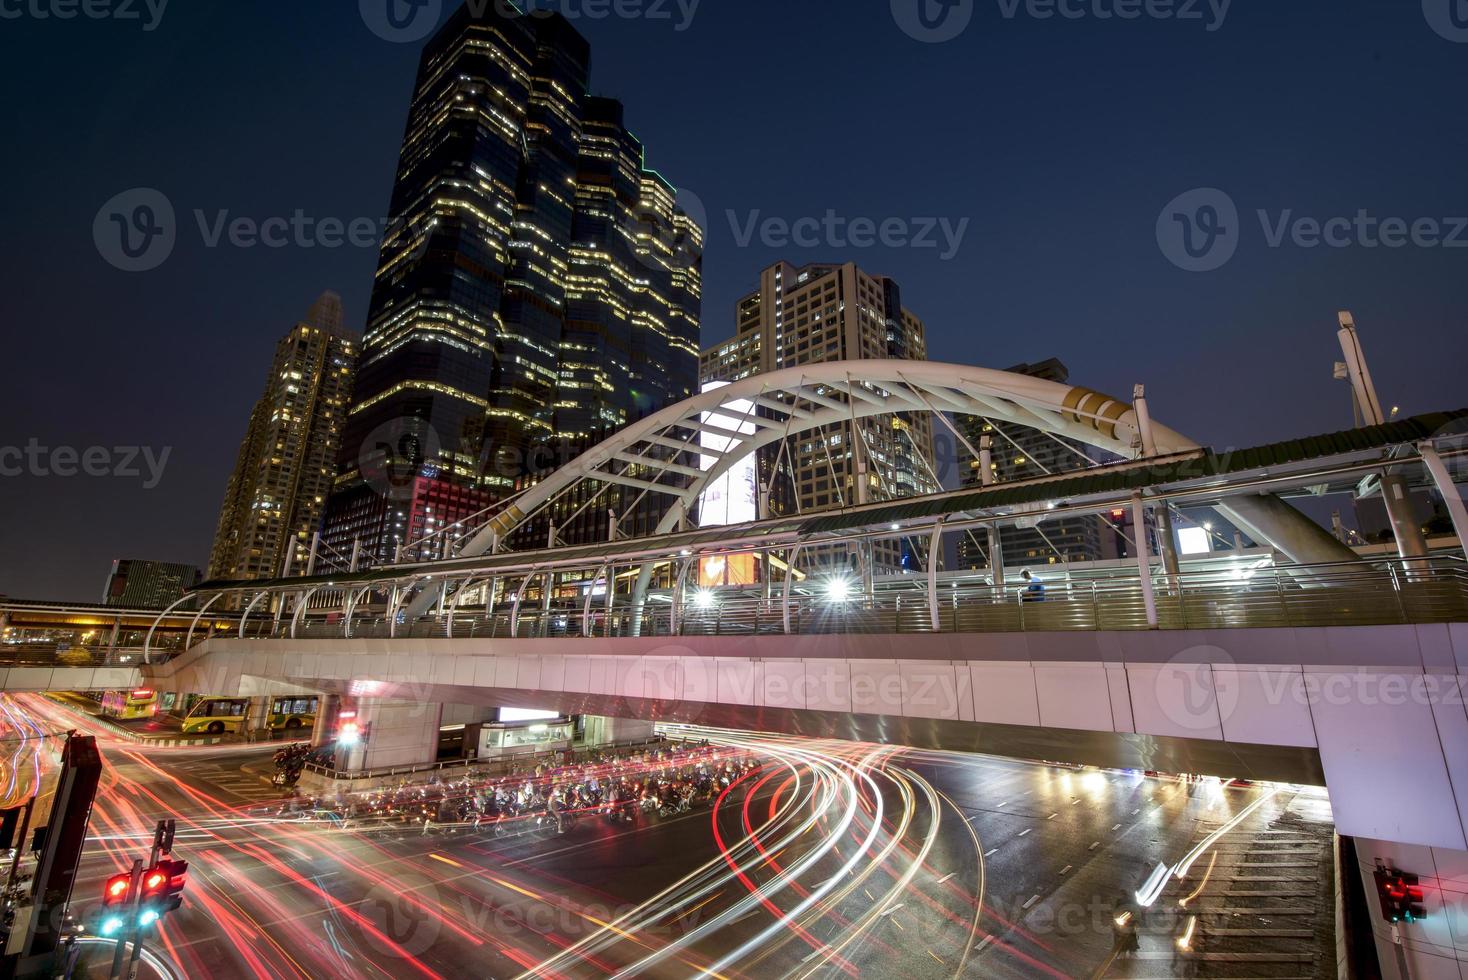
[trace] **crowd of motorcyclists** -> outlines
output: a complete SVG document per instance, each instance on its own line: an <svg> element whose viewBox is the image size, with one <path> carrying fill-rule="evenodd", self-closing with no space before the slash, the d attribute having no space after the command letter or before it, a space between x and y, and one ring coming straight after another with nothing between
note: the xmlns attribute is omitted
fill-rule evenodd
<svg viewBox="0 0 1468 980"><path fill-rule="evenodd" d="M280 807L278 816L329 821L338 827L358 829L421 827L421 832L469 830L493 833L497 838L525 834L557 835L569 832L581 818L598 817L618 826L634 825L648 816L672 817L712 802L720 793L760 766L757 758L746 752L700 743L597 753L579 762L542 763L524 772L490 778L463 777L364 793L340 794L328 799L293 798Z"/></svg>

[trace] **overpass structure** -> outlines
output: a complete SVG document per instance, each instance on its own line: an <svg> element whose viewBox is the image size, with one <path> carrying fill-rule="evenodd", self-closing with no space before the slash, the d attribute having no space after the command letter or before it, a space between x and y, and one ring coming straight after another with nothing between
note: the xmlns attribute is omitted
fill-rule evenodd
<svg viewBox="0 0 1468 980"><path fill-rule="evenodd" d="M1468 465L1468 411L1443 413L1238 451L1214 452L1150 421L1145 405L977 368L873 361L764 375L706 394L635 425L495 510L411 544L395 565L265 581L205 583L190 597L197 611L180 650L157 642L179 611L163 613L143 644L143 682L174 691L264 695L307 688L349 704L370 731L366 765L421 762L433 753L441 704L498 705L925 745L1068 762L1325 784L1341 831L1399 857L1398 866L1468 857L1468 715L1462 692L1468 657L1468 571L1458 544L1434 554L1398 519L1398 554L1363 559L1293 508L1292 499L1430 486L1445 497L1461 542L1468 522L1456 484ZM689 528L690 510L708 484L749 453L844 418L918 411L975 413L1100 445L1124 459L1073 473L715 528ZM1129 516L1132 529L1164 528L1155 554L1145 532L1131 534L1131 561L1042 566L1043 602L997 560L972 573L944 570L944 556L959 535L992 545L997 528L1074 515ZM612 514L605 542L566 547L549 527L545 549L509 550L531 522L592 507L610 485L671 500L658 534L627 540ZM1262 546L1185 559L1173 553L1166 528L1182 506L1216 508ZM880 577L868 558L875 541L898 541L915 560L912 574ZM757 582L715 587L701 573L739 556L751 559Z"/></svg>
<svg viewBox="0 0 1468 980"><path fill-rule="evenodd" d="M1445 413L1237 451L1215 453L1149 421L1145 406L997 372L905 361L828 365L819 379L790 371L716 390L630 428L471 527L440 531L443 558L269 581L205 583L193 596L200 609L239 608L238 620L180 658L145 668L150 682L189 690L262 692L279 683L380 702L492 704L841 735L1071 761L1327 784L1344 830L1377 838L1468 849L1468 812L1455 802L1455 778L1468 802L1468 720L1457 694L1468 653L1468 570L1460 553L1432 554L1403 542L1398 555L1364 560L1291 507L1291 499L1367 489L1374 478L1442 489L1467 529L1452 475L1468 461L1462 439L1468 412ZM739 455L846 416L923 409L979 412L1102 445L1130 459L1073 473L715 528L686 528L688 504ZM999 526L1079 515L1129 515L1131 528L1165 527L1178 506L1218 508L1266 546L1183 559L1134 532L1130 561L1043 566L1044 602L996 562L973 572L944 571L942 558L959 535L985 542ZM588 507L612 484L675 498L660 533L588 544L519 551L506 548L515 530L569 491ZM916 560L913 574L879 577L865 559L875 541L898 541ZM711 587L701 572L744 556L759 573L757 583ZM1419 792L1411 812L1382 807L1382 779ZM696 469L677 460L712 429L723 445Z"/></svg>
<svg viewBox="0 0 1468 980"><path fill-rule="evenodd" d="M194 610L176 610L166 613L156 609L0 598L0 691L48 691L101 690L134 687L140 683L139 667L151 642L151 656L167 655L187 649L210 634L221 634L239 625L238 613L218 612L206 615Z"/></svg>

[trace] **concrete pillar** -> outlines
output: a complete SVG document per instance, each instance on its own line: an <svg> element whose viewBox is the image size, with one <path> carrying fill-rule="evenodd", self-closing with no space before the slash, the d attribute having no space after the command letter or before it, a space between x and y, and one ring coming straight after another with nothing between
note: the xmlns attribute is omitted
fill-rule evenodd
<svg viewBox="0 0 1468 980"><path fill-rule="evenodd" d="M654 736L655 723L650 721L603 717L600 725L602 744L634 742L650 739Z"/></svg>
<svg viewBox="0 0 1468 980"><path fill-rule="evenodd" d="M1180 572L1180 568L1170 508L1165 502L1153 508L1163 564L1171 585L1176 586L1176 579Z"/></svg>
<svg viewBox="0 0 1468 980"><path fill-rule="evenodd" d="M334 740L342 697L334 694L322 694L319 699L317 718L312 733L311 744L314 749L325 746Z"/></svg>
<svg viewBox="0 0 1468 980"><path fill-rule="evenodd" d="M1354 838L1360 883L1342 880L1339 887L1358 886L1364 890L1370 927L1383 980L1435 980L1468 976L1468 945L1463 938L1468 924L1464 906L1468 901L1468 852L1386 842L1368 838ZM1416 922L1389 923L1383 919L1374 874L1378 866L1419 877L1426 917Z"/></svg>
<svg viewBox="0 0 1468 980"><path fill-rule="evenodd" d="M1269 494L1245 495L1226 498L1214 507L1224 517L1247 533L1255 541L1269 544L1298 564L1319 564L1356 561L1360 559L1353 550L1337 540L1325 529L1276 496Z"/></svg>
<svg viewBox="0 0 1468 980"><path fill-rule="evenodd" d="M436 761L442 710L442 704L370 699L346 699L345 709L356 709L355 719L365 735L363 742L352 751L338 753L338 767L353 770L373 770L429 764Z"/></svg>

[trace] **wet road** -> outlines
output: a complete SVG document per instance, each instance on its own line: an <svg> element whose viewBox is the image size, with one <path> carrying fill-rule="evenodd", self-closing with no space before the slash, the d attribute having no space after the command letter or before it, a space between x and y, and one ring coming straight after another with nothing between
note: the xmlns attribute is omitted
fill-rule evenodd
<svg viewBox="0 0 1468 980"><path fill-rule="evenodd" d="M178 818L177 855L191 862L185 906L168 917L152 945L185 976L568 977L962 977L1330 976L1329 808L1318 791L1148 778L1140 774L1073 770L979 756L697 730L736 755L757 754L764 764L705 808L626 829L589 814L563 836L510 836L440 829L354 830L278 818L265 801L280 795L250 769L274 748L157 749L114 740L94 721L108 766L73 907L85 914L105 877L146 848L157 816ZM8 698L11 724L54 729L90 726L42 697ZM1126 909L1138 927L1135 951L1114 921ZM1156 888L1143 888L1159 864L1169 872Z"/></svg>

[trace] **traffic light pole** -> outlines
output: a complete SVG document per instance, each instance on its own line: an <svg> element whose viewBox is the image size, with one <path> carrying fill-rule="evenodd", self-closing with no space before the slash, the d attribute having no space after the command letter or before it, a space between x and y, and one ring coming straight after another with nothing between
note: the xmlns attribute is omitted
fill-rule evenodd
<svg viewBox="0 0 1468 980"><path fill-rule="evenodd" d="M159 867L160 857L170 853L175 831L175 821L170 818L158 821L147 867L151 869ZM141 918L142 888L138 887L134 913L132 917L133 947L127 975L128 980L136 980L143 942Z"/></svg>
<svg viewBox="0 0 1468 980"><path fill-rule="evenodd" d="M135 920L137 906L140 900L140 887L143 865L141 859L134 859L130 874L129 902L124 911L127 918ZM118 980L122 971L127 938L129 930L120 930L109 975L109 980Z"/></svg>

